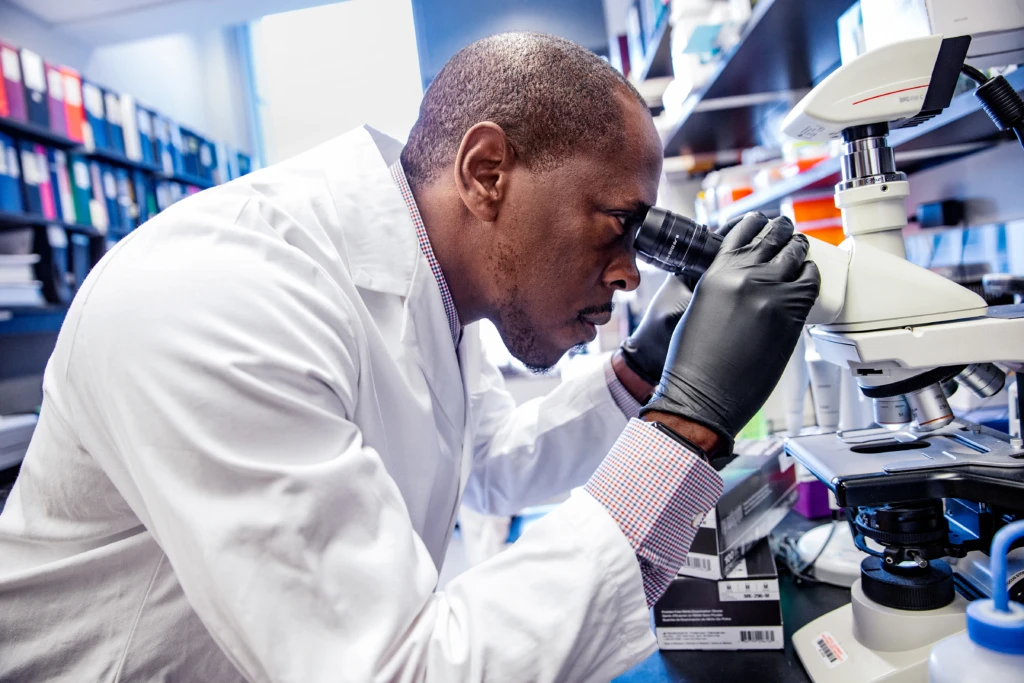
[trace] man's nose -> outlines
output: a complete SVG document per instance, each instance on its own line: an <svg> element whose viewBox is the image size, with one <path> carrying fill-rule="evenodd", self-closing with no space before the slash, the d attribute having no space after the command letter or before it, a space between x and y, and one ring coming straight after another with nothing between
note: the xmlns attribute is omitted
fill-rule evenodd
<svg viewBox="0 0 1024 683"><path fill-rule="evenodd" d="M622 254L611 263L604 273L604 284L613 290L634 291L640 284L640 275L636 264L635 255L632 251L628 254Z"/></svg>

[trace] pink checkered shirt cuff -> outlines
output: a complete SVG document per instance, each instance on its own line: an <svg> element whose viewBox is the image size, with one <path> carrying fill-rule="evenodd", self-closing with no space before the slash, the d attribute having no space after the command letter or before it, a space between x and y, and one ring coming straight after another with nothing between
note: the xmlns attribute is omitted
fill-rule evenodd
<svg viewBox="0 0 1024 683"><path fill-rule="evenodd" d="M610 358L604 367L604 373L607 386L615 403L627 418L638 418L642 406L628 391L621 382L615 372L612 366Z"/></svg>
<svg viewBox="0 0 1024 683"><path fill-rule="evenodd" d="M652 425L632 418L603 462L584 487L587 492L604 506L626 536L638 558L648 605L654 604L683 564L698 528L723 492L723 480L712 467Z"/></svg>

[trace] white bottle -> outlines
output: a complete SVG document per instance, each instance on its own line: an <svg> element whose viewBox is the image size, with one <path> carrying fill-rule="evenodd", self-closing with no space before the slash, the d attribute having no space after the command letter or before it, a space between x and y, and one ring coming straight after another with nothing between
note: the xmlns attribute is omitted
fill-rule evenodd
<svg viewBox="0 0 1024 683"><path fill-rule="evenodd" d="M1009 601L1007 583L1006 556L1012 542L1024 536L1024 521L1018 521L1004 527L994 536L990 558L993 593L993 599L974 600L967 607L967 632L946 638L936 643L931 652L928 670L930 683L1024 683L1024 605Z"/></svg>

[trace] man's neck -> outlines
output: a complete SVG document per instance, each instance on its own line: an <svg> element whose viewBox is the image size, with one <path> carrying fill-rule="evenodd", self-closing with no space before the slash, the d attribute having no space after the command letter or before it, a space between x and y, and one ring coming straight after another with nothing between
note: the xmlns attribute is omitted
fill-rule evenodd
<svg viewBox="0 0 1024 683"><path fill-rule="evenodd" d="M486 316L485 288L481 286L480 276L484 271L482 266L483 254L474 249L472 231L468 229L468 216L460 215L461 202L449 200L444 190L435 185L412 189L415 200L421 214L431 247L440 266L462 324L469 324Z"/></svg>

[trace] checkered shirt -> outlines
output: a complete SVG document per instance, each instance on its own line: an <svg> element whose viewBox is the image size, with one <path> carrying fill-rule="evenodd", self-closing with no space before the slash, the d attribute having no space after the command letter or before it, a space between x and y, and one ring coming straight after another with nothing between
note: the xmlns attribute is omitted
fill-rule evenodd
<svg viewBox="0 0 1024 683"><path fill-rule="evenodd" d="M605 507L621 529L635 552L640 566L648 607L658 600L683 564L698 528L723 492L723 480L711 466L650 424L634 418L630 422L584 489Z"/></svg>
<svg viewBox="0 0 1024 683"><path fill-rule="evenodd" d="M407 206L414 226L421 250L425 257L438 285L451 332L453 342L457 347L462 333L462 328L454 302L440 266L435 256L428 237L424 223L400 161L396 161L390 168L391 175Z"/></svg>
<svg viewBox="0 0 1024 683"><path fill-rule="evenodd" d="M605 380L614 401L617 406L627 418L638 418L642 406L629 392L621 382L615 372L610 359L604 367L604 374Z"/></svg>

